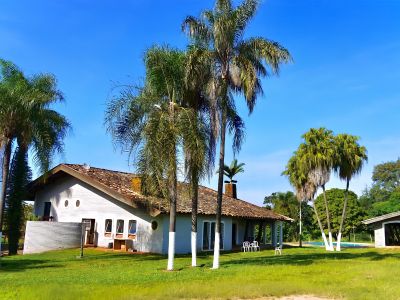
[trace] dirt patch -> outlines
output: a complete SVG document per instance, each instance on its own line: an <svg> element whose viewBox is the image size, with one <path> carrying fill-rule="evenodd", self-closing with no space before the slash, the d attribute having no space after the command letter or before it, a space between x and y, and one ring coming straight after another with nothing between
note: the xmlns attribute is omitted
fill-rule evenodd
<svg viewBox="0 0 400 300"><path fill-rule="evenodd" d="M277 297L265 297L250 299L253 300L333 300L332 298L328 298L315 296L311 295L289 295L291 296Z"/></svg>

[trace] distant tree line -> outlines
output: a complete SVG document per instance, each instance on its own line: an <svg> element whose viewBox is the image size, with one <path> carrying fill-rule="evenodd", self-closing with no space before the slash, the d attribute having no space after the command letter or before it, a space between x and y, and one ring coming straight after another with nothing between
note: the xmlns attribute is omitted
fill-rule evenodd
<svg viewBox="0 0 400 300"><path fill-rule="evenodd" d="M342 235L349 240L354 232L360 234L365 233L365 236L371 233L371 229L362 224L362 220L388 213L400 211L400 159L375 165L372 176L372 185L366 188L359 198L353 191L348 191L348 198L346 218L342 230ZM284 235L284 240L289 241L299 241L299 203L294 193L290 191L285 192L275 192L264 198L264 203L267 209L272 209L276 212L293 218L294 222L285 224ZM338 232L344 199L345 189L334 188L326 191L332 231ZM314 240L320 238L320 234L311 203L302 202L302 207L303 235L305 240ZM322 223L325 227L327 221L324 203L323 194L319 194L314 202Z"/></svg>

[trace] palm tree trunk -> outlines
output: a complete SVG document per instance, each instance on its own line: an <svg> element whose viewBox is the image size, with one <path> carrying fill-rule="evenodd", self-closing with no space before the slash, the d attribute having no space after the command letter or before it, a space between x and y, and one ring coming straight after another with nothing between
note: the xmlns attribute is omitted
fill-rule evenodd
<svg viewBox="0 0 400 300"><path fill-rule="evenodd" d="M176 142L173 147L171 155L172 155L170 164L170 168L168 177L170 208L169 232L168 249L168 257L167 270L174 270L175 243L176 223L176 212L177 190L177 169L176 146ZM174 126L175 119L174 114L174 105L175 104L171 103L170 108L170 121L172 126Z"/></svg>
<svg viewBox="0 0 400 300"><path fill-rule="evenodd" d="M170 209L169 232L168 257L168 261L167 270L173 270L174 268L175 245L176 220L176 211L177 189L176 160L175 165L169 180L169 187Z"/></svg>
<svg viewBox="0 0 400 300"><path fill-rule="evenodd" d="M192 224L191 241L192 263L192 267L196 267L197 265L197 221L198 199L198 179L197 170L192 170L191 181L191 186L192 208Z"/></svg>
<svg viewBox="0 0 400 300"><path fill-rule="evenodd" d="M337 242L336 251L341 251L341 239L342 231L346 214L347 207L348 197L349 184L350 180L347 180L346 184L346 188L344 196L344 203L342 212L342 216L340 224L339 231L337 238Z"/></svg>
<svg viewBox="0 0 400 300"><path fill-rule="evenodd" d="M2 182L0 200L0 257L1 255L1 247L2 235L2 231L4 216L5 201L6 197L8 178L10 164L12 148L12 141L8 139L5 144L2 166Z"/></svg>
<svg viewBox="0 0 400 300"><path fill-rule="evenodd" d="M328 205L325 188L325 185L322 185L324 200L326 213L328 230L329 246L327 250L332 251L334 251L333 244L332 236L330 219L330 215Z"/></svg>
<svg viewBox="0 0 400 300"><path fill-rule="evenodd" d="M322 225L318 212L316 208L315 203L313 203L313 207L317 220L321 233L324 243L326 249L327 251L329 247L328 242L326 238L326 236L324 232L324 230L322 226Z"/></svg>
<svg viewBox="0 0 400 300"><path fill-rule="evenodd" d="M219 269L220 244L221 217L222 209L223 184L223 178L224 174L223 170L224 166L225 146L226 124L227 113L225 108L222 113L221 131L220 138L220 149L219 162L218 185L217 206L216 213L215 236L214 246L213 269Z"/></svg>
<svg viewBox="0 0 400 300"><path fill-rule="evenodd" d="M26 186L31 178L28 163L28 158L27 156L28 148L24 145L18 147L14 153L11 165L10 173L8 178L9 182L10 191L7 197L7 209L8 231L9 251L9 255L15 255L18 251L19 241L21 234L21 228L23 217L23 199L26 199Z"/></svg>
<svg viewBox="0 0 400 300"><path fill-rule="evenodd" d="M300 203L299 208L299 247L302 247L302 201L298 202Z"/></svg>

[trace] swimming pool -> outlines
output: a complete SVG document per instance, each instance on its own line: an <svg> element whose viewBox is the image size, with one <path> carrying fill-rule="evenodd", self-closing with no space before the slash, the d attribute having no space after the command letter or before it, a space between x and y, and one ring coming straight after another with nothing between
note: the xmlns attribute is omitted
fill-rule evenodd
<svg viewBox="0 0 400 300"><path fill-rule="evenodd" d="M371 246L370 244L360 243L342 242L341 243L341 247L344 248L367 248ZM308 245L314 247L323 247L325 243L321 242L303 242L304 245ZM334 246L336 247L337 242L333 242Z"/></svg>

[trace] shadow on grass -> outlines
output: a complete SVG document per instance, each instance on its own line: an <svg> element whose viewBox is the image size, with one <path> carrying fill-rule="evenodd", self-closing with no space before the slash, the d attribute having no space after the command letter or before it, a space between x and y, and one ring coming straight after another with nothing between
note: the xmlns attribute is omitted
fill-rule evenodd
<svg viewBox="0 0 400 300"><path fill-rule="evenodd" d="M8 260L10 259L5 260L1 259L3 260L0 260L0 274L3 272L17 272L34 269L60 268L64 267L64 265L59 263L57 264L53 263L49 264L50 260L29 259L23 260Z"/></svg>
<svg viewBox="0 0 400 300"><path fill-rule="evenodd" d="M400 253L379 253L372 251L367 252L359 253L347 253L343 252L339 253L313 253L291 254L276 256L245 257L243 256L239 259L230 260L221 262L221 265L225 266L234 265L286 265L309 265L320 261L329 260L349 260L366 259L372 261L379 261L390 258L400 258Z"/></svg>

